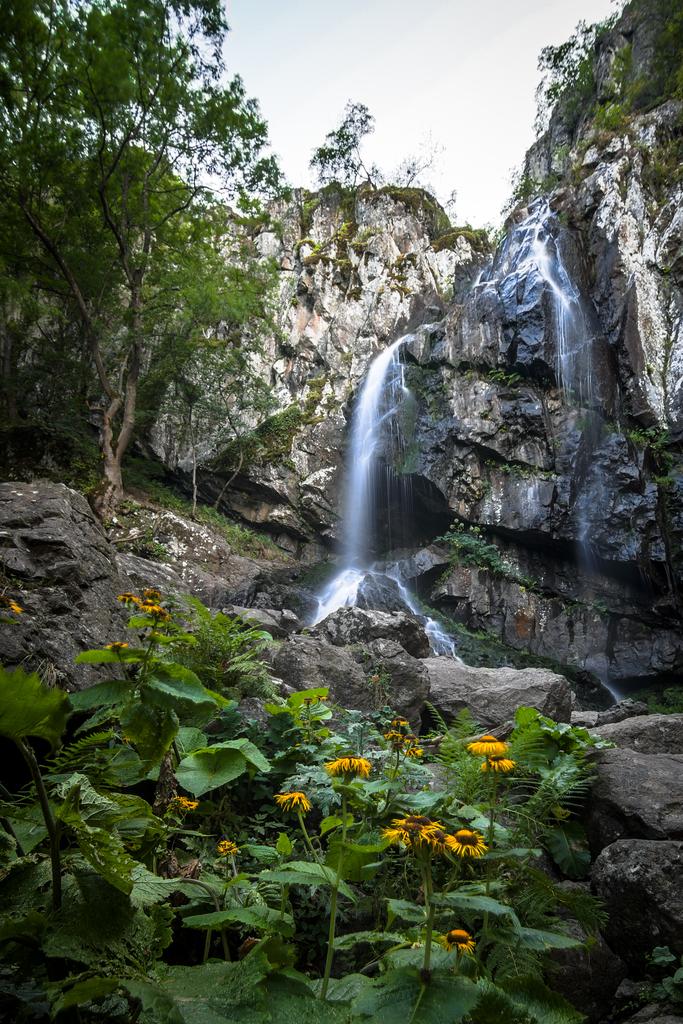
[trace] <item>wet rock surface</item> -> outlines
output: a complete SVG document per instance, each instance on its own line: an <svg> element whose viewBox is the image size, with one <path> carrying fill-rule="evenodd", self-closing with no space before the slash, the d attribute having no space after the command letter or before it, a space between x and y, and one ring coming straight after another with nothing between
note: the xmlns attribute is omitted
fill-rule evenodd
<svg viewBox="0 0 683 1024"><path fill-rule="evenodd" d="M644 971L646 955L656 946L668 946L679 956L683 951L683 890L679 882L683 874L683 843L675 841L649 841L645 839L621 839L607 846L596 859L591 874L593 891L604 901L609 919L604 931L608 943L637 975Z"/></svg>
<svg viewBox="0 0 683 1024"><path fill-rule="evenodd" d="M336 646L343 646L357 643L368 643L375 640L389 640L397 642L406 652L414 657L423 658L430 656L429 641L423 626L417 618L403 611L391 614L383 611L369 610L359 607L343 607L311 629L312 635L322 637Z"/></svg>

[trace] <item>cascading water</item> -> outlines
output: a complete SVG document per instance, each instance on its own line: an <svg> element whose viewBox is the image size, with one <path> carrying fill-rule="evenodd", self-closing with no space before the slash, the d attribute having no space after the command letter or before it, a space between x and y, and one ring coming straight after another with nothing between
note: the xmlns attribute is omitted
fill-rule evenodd
<svg viewBox="0 0 683 1024"><path fill-rule="evenodd" d="M490 267L482 273L475 286L476 289L493 289L500 294L513 289L516 294L521 281L523 287L537 275L548 285L551 294L556 337L556 374L558 385L567 393L573 393L582 405L594 401L593 358L594 331L579 291L573 282L556 239L556 217L545 198L539 198L530 205L528 215L509 232L498 255Z"/></svg>
<svg viewBox="0 0 683 1024"><path fill-rule="evenodd" d="M372 363L360 392L353 416L350 436L344 518L345 536L343 567L321 594L313 625L342 607L356 604L362 585L368 581L390 580L395 584L401 604L422 620L434 653L455 656L455 644L434 620L422 615L417 602L401 579L397 567L380 570L371 562L372 543L377 505L377 491L382 472L381 456L385 458L384 466L385 482L388 490L390 476L397 477L392 467L401 456L403 449L401 413L411 394L405 383L405 370L399 351L414 336L408 335L399 339L377 356ZM409 512L411 498L409 477L400 476L402 513Z"/></svg>

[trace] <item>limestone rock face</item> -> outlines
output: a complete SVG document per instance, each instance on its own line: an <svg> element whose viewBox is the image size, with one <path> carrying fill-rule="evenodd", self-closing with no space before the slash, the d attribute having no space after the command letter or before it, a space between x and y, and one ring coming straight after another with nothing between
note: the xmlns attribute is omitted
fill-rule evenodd
<svg viewBox="0 0 683 1024"><path fill-rule="evenodd" d="M679 883L683 873L683 843L674 841L655 842L644 839L622 839L608 846L600 853L592 868L592 883L594 891L605 903L609 919L605 931L607 942L624 960L631 969L642 974L646 955L656 946L668 946L677 954L683 953L683 889Z"/></svg>
<svg viewBox="0 0 683 1024"><path fill-rule="evenodd" d="M486 729L513 720L516 709L522 706L531 706L559 722L569 722L571 713L571 692L568 681L562 676L543 669L520 670L503 668L495 669L473 668L447 658L430 658L423 661L429 680L429 700L446 719L451 719L464 708L468 708L476 720Z"/></svg>
<svg viewBox="0 0 683 1024"><path fill-rule="evenodd" d="M391 613L354 607L344 607L327 617L311 631L314 636L320 636L336 646L340 646L368 642L379 639L394 640L410 654L418 658L428 657L430 653L429 641L422 625L417 618L405 612Z"/></svg>
<svg viewBox="0 0 683 1024"><path fill-rule="evenodd" d="M587 812L587 830L594 854L619 839L634 838L658 840L683 838L683 788L680 783L683 769L683 756L659 753L647 755L625 747L598 751L596 755L597 777L592 790Z"/></svg>

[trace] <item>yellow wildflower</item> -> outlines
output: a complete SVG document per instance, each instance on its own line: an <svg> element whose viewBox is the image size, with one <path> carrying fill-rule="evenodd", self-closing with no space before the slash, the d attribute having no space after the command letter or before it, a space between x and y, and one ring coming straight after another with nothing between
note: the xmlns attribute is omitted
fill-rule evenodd
<svg viewBox="0 0 683 1024"><path fill-rule="evenodd" d="M325 764L326 771L332 776L353 776L365 778L369 777L371 769L371 764L366 758L350 756L341 757Z"/></svg>
<svg viewBox="0 0 683 1024"><path fill-rule="evenodd" d="M408 847L412 851L426 850L441 854L445 853L450 848L453 837L449 836L441 822L433 820L425 816L411 815L403 818L393 819L391 827L383 829L383 836L392 843L400 843Z"/></svg>
<svg viewBox="0 0 683 1024"><path fill-rule="evenodd" d="M299 791L291 791L287 793L276 794L274 798L275 802L286 811L301 811L306 813L312 809L311 803L305 794Z"/></svg>
<svg viewBox="0 0 683 1024"><path fill-rule="evenodd" d="M516 764L514 760L507 758L502 755L489 755L481 766L481 771L485 772L490 771L502 773L509 773L515 768Z"/></svg>
<svg viewBox="0 0 683 1024"><path fill-rule="evenodd" d="M467 750L473 754L487 757L491 755L504 755L508 749L507 743L499 740L494 736L488 734L483 736L478 740L472 742L467 745Z"/></svg>
<svg viewBox="0 0 683 1024"><path fill-rule="evenodd" d="M161 599L161 594L159 590L155 588L148 588L143 591L143 597L146 601L150 601L159 602Z"/></svg>
<svg viewBox="0 0 683 1024"><path fill-rule="evenodd" d="M231 840L226 839L221 841L217 845L217 853L222 857L235 856L239 851L239 847Z"/></svg>
<svg viewBox="0 0 683 1024"><path fill-rule="evenodd" d="M7 608L15 614L23 614L24 610L18 603L11 598L4 595L0 595L0 602L3 606Z"/></svg>
<svg viewBox="0 0 683 1024"><path fill-rule="evenodd" d="M122 602L120 603L131 605L129 604L141 605L142 603L141 599L137 596L128 592L117 595L117 601Z"/></svg>
<svg viewBox="0 0 683 1024"><path fill-rule="evenodd" d="M451 837L451 841L448 845L450 850L460 857L465 858L467 857L478 858L484 855L487 851L487 847L481 834L475 831L464 828L459 830Z"/></svg>
<svg viewBox="0 0 683 1024"><path fill-rule="evenodd" d="M175 809L183 811L193 811L198 807L199 803L198 801L187 798L183 796L177 796L172 800L172 805Z"/></svg>
<svg viewBox="0 0 683 1024"><path fill-rule="evenodd" d="M475 947L475 943L470 933L463 929L452 929L447 934L442 937L441 942L448 951L457 948L459 952L471 955L474 951Z"/></svg>
<svg viewBox="0 0 683 1024"><path fill-rule="evenodd" d="M129 647L129 644L126 642L122 642L118 641L105 645L105 649L116 651L122 650Z"/></svg>

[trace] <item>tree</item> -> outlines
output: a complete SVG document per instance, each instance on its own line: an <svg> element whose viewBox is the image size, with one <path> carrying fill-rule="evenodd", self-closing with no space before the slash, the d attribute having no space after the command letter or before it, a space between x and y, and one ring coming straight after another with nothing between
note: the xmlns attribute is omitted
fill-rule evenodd
<svg viewBox="0 0 683 1024"><path fill-rule="evenodd" d="M156 349L164 344L162 311L182 305L188 267L195 267L192 250L205 227L212 230L218 197L237 199L251 191L277 188L278 172L273 159L262 156L268 133L255 101L247 98L240 78L225 80L221 51L227 29L220 0L89 0L75 5L66 0L0 0L4 30L0 48L0 180L5 194L29 225L35 244L34 267L76 315L97 378L91 406L100 418L104 481L95 505L102 516L111 512L123 494L122 460L134 434L140 381Z"/></svg>
<svg viewBox="0 0 683 1024"><path fill-rule="evenodd" d="M323 145L314 151L310 164L322 185L336 180L344 186L354 188L362 179L376 184L381 176L375 164L367 167L361 155L361 145L364 139L374 131L374 118L365 105L348 101L343 119L339 127L327 134Z"/></svg>

